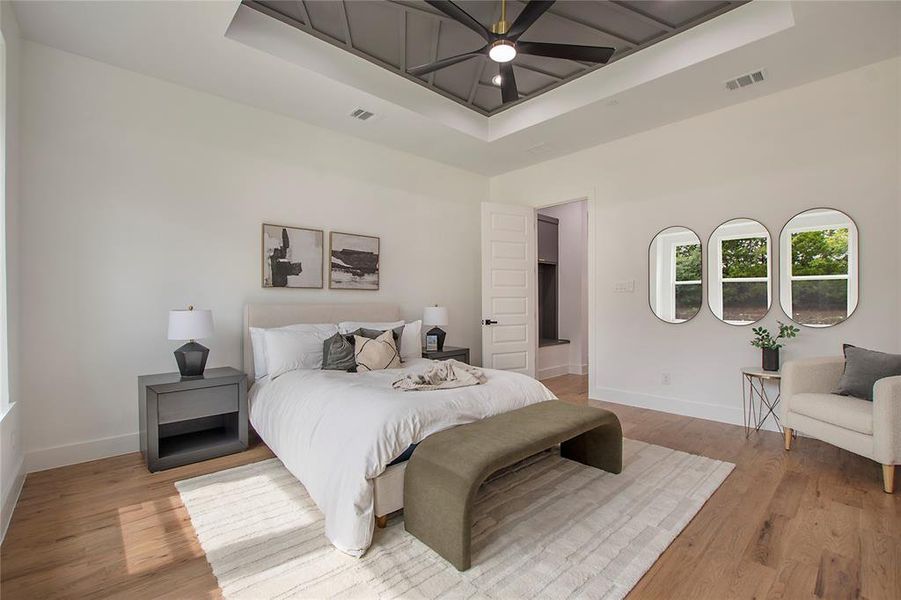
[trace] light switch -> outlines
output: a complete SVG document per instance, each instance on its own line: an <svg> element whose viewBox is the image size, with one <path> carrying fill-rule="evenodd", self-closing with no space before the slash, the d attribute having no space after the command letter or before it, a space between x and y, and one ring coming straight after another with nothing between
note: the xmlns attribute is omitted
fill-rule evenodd
<svg viewBox="0 0 901 600"><path fill-rule="evenodd" d="M614 286L614 293L634 293L635 289L635 280L624 280L620 281L617 281Z"/></svg>

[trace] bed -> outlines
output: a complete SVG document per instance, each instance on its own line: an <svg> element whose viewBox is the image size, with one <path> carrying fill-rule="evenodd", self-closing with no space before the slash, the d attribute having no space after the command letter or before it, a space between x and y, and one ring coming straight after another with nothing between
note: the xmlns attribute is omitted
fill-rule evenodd
<svg viewBox="0 0 901 600"><path fill-rule="evenodd" d="M266 444L304 486L325 516L325 534L335 547L348 554L361 557L371 543L375 521L403 508L404 461L395 462L429 434L556 397L537 381L521 374L486 369L487 384L472 387L424 392L403 392L392 389L391 383L406 374L426 369L432 362L426 359L410 359L401 368L359 374L314 369L290 371L269 382L268 376L252 384L249 394L251 424ZM244 308L244 369L252 382L255 374L249 327L271 328L300 323L337 323L341 321L395 321L401 319L399 306L385 303L345 304L249 304Z"/></svg>

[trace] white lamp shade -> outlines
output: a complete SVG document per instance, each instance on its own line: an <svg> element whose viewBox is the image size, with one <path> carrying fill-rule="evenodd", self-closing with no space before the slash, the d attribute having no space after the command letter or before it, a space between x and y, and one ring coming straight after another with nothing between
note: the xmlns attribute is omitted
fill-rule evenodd
<svg viewBox="0 0 901 600"><path fill-rule="evenodd" d="M194 340L206 338L211 336L213 332L213 322L211 310L205 309L195 309L191 310L171 310L169 313L168 336L168 340Z"/></svg>
<svg viewBox="0 0 901 600"><path fill-rule="evenodd" d="M446 307L434 306L424 308L423 317L423 322L425 325L440 326L448 326L448 310Z"/></svg>

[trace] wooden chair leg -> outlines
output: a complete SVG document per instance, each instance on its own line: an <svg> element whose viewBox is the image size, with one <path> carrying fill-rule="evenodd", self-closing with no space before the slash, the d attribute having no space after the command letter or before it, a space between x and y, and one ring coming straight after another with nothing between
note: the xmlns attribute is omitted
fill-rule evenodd
<svg viewBox="0 0 901 600"><path fill-rule="evenodd" d="M883 473L884 487L884 491L889 494L894 494L894 479L896 467L895 465L886 465L882 465Z"/></svg>
<svg viewBox="0 0 901 600"><path fill-rule="evenodd" d="M784 429L784 447L786 451L790 451L793 437L793 429L786 427Z"/></svg>
<svg viewBox="0 0 901 600"><path fill-rule="evenodd" d="M376 516L375 521L376 527L379 528L385 528L387 525L388 519L388 515L384 515L382 516Z"/></svg>

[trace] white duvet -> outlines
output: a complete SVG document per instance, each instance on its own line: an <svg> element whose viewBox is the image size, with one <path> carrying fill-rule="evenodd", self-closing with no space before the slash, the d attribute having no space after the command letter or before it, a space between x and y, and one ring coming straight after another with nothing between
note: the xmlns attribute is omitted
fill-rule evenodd
<svg viewBox="0 0 901 600"><path fill-rule="evenodd" d="M363 555L371 542L374 524L372 480L409 446L439 431L556 397L535 379L516 373L486 369L487 383L470 387L422 392L414 394L393 389L391 383L409 373L418 373L428 368L433 361L425 359L410 359L403 368L363 373L316 370L295 370L284 374L273 381L263 380L253 386L250 396L250 420L257 432L293 475L302 483L325 516L325 535L338 549L355 556Z"/></svg>

